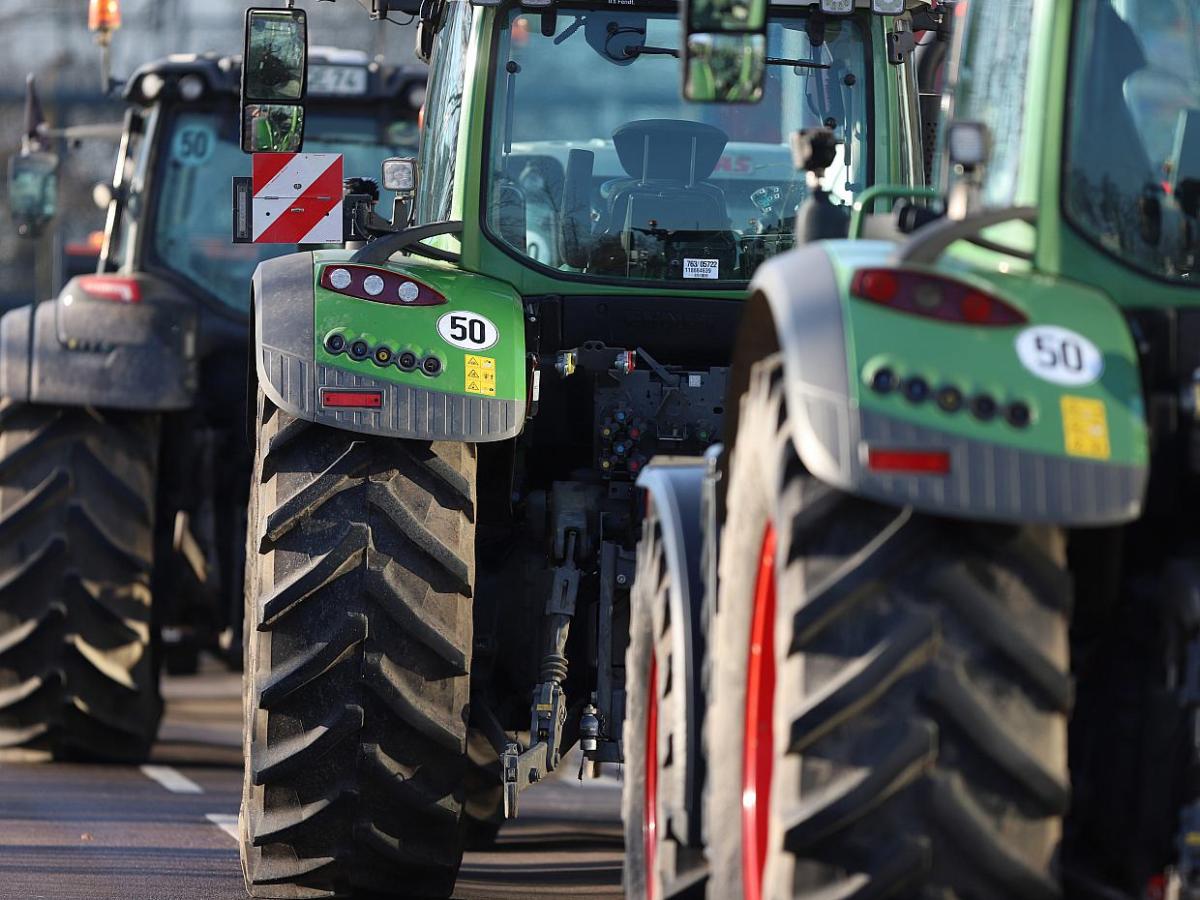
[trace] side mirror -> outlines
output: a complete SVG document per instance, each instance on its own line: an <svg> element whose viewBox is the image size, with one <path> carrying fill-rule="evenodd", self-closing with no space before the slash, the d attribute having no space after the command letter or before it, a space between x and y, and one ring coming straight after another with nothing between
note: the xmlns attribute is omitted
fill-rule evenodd
<svg viewBox="0 0 1200 900"><path fill-rule="evenodd" d="M754 103L762 99L766 60L766 28L768 0L683 0L684 48L683 91L685 99L695 102Z"/></svg>
<svg viewBox="0 0 1200 900"><path fill-rule="evenodd" d="M57 213L58 156L41 150L10 157L8 174L9 198L12 217L19 235L25 237L36 237Z"/></svg>
<svg viewBox="0 0 1200 900"><path fill-rule="evenodd" d="M241 90L241 145L244 152L295 152L302 148L308 48L306 14L300 9L252 9L246 15Z"/></svg>
<svg viewBox="0 0 1200 900"><path fill-rule="evenodd" d="M744 34L694 33L687 37L684 65L684 98L694 102L741 103L756 103L762 98L766 55L765 36Z"/></svg>

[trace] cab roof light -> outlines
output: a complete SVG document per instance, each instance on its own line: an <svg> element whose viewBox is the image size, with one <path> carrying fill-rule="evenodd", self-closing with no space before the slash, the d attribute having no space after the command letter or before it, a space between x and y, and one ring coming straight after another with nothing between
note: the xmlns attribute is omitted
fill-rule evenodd
<svg viewBox="0 0 1200 900"><path fill-rule="evenodd" d="M320 401L323 408L335 408L380 409L382 405L382 391L376 390L341 390L322 388L320 392Z"/></svg>
<svg viewBox="0 0 1200 900"><path fill-rule="evenodd" d="M79 288L93 298L132 304L140 303L142 299L141 285L136 280L119 276L103 275L79 276L78 283Z"/></svg>
<svg viewBox="0 0 1200 900"><path fill-rule="evenodd" d="M110 33L121 27L121 16L119 0L89 0L88 11L88 31L104 34Z"/></svg>
<svg viewBox="0 0 1200 900"><path fill-rule="evenodd" d="M851 293L858 298L902 312L942 321L977 326L1014 326L1027 322L1027 317L1021 312L998 298L955 280L927 273L893 269L863 269L855 273L851 283Z"/></svg>
<svg viewBox="0 0 1200 900"><path fill-rule="evenodd" d="M870 471L889 474L934 475L947 476L952 468L949 451L881 448L869 448L867 452L867 465Z"/></svg>

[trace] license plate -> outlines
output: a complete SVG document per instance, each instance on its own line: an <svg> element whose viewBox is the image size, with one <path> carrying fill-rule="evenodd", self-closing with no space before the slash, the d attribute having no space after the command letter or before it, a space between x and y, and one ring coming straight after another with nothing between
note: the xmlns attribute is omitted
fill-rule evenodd
<svg viewBox="0 0 1200 900"><path fill-rule="evenodd" d="M364 68L353 66L323 65L312 65L308 72L308 91L314 94L337 95L355 95L366 94L368 72Z"/></svg>

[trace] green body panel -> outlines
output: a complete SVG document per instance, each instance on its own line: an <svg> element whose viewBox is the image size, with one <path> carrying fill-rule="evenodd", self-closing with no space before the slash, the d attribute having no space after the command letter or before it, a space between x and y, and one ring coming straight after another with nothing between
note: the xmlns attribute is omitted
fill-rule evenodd
<svg viewBox="0 0 1200 900"><path fill-rule="evenodd" d="M314 355L317 362L371 378L428 390L509 400L524 399L526 392L524 322L520 297L505 283L440 264L397 259L385 266L388 270L423 283L448 298L446 305L413 307L362 300L325 289L320 285L321 273L332 264L349 262L354 251L331 250L315 253ZM418 371L406 372L394 365L378 365L370 358L357 362L344 353L332 354L324 347L327 335L339 330L349 343L360 336L373 346L383 342L397 355L409 349L420 358L433 354L444 364L440 374L433 378ZM438 334L437 320L455 310L467 310L485 316L497 327L500 336L494 345L474 353L449 344ZM495 385L472 391L466 390L468 355L494 361Z"/></svg>
<svg viewBox="0 0 1200 900"><path fill-rule="evenodd" d="M852 402L891 418L973 440L1065 458L1073 456L1067 451L1062 406L1063 397L1101 401L1104 405L1109 453L1096 460L1138 466L1147 464L1147 435L1135 347L1119 309L1100 291L1064 279L1029 273L1002 272L961 258L946 257L936 270L961 280L1009 303L1028 317L1028 324L1002 327L978 327L929 319L892 310L850 295L850 283L856 269L887 266L895 245L874 241L844 241L825 244L841 288ZM1023 366L1016 351L1015 340L1024 328L1042 324L1058 326L1082 333L1097 346L1104 358L1103 374L1094 384L1064 387L1042 379ZM1000 416L983 423L964 409L948 414L931 401L914 406L898 392L882 395L868 388L874 371L886 364L901 377L920 375L934 388L955 386L967 397L985 391L1003 405L1016 401L1027 403L1033 414L1029 427L1015 429Z"/></svg>

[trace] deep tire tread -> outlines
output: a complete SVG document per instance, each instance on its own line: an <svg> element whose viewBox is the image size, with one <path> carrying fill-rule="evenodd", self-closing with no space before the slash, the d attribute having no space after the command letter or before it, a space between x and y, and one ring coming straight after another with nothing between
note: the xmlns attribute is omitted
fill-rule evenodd
<svg viewBox="0 0 1200 900"><path fill-rule="evenodd" d="M150 577L153 560L155 500L160 423L158 415L24 404L0 400L0 697L0 744L21 758L36 756L130 761L145 758L155 737L162 709L153 636Z"/></svg>
<svg viewBox="0 0 1200 900"><path fill-rule="evenodd" d="M302 422L277 409L259 393L259 436L250 507L247 619L246 740L249 756L241 819L243 868L248 892L255 897L341 896L364 890L448 897L461 859L460 827L468 709L474 555L474 449L468 445L418 443L374 438Z"/></svg>

